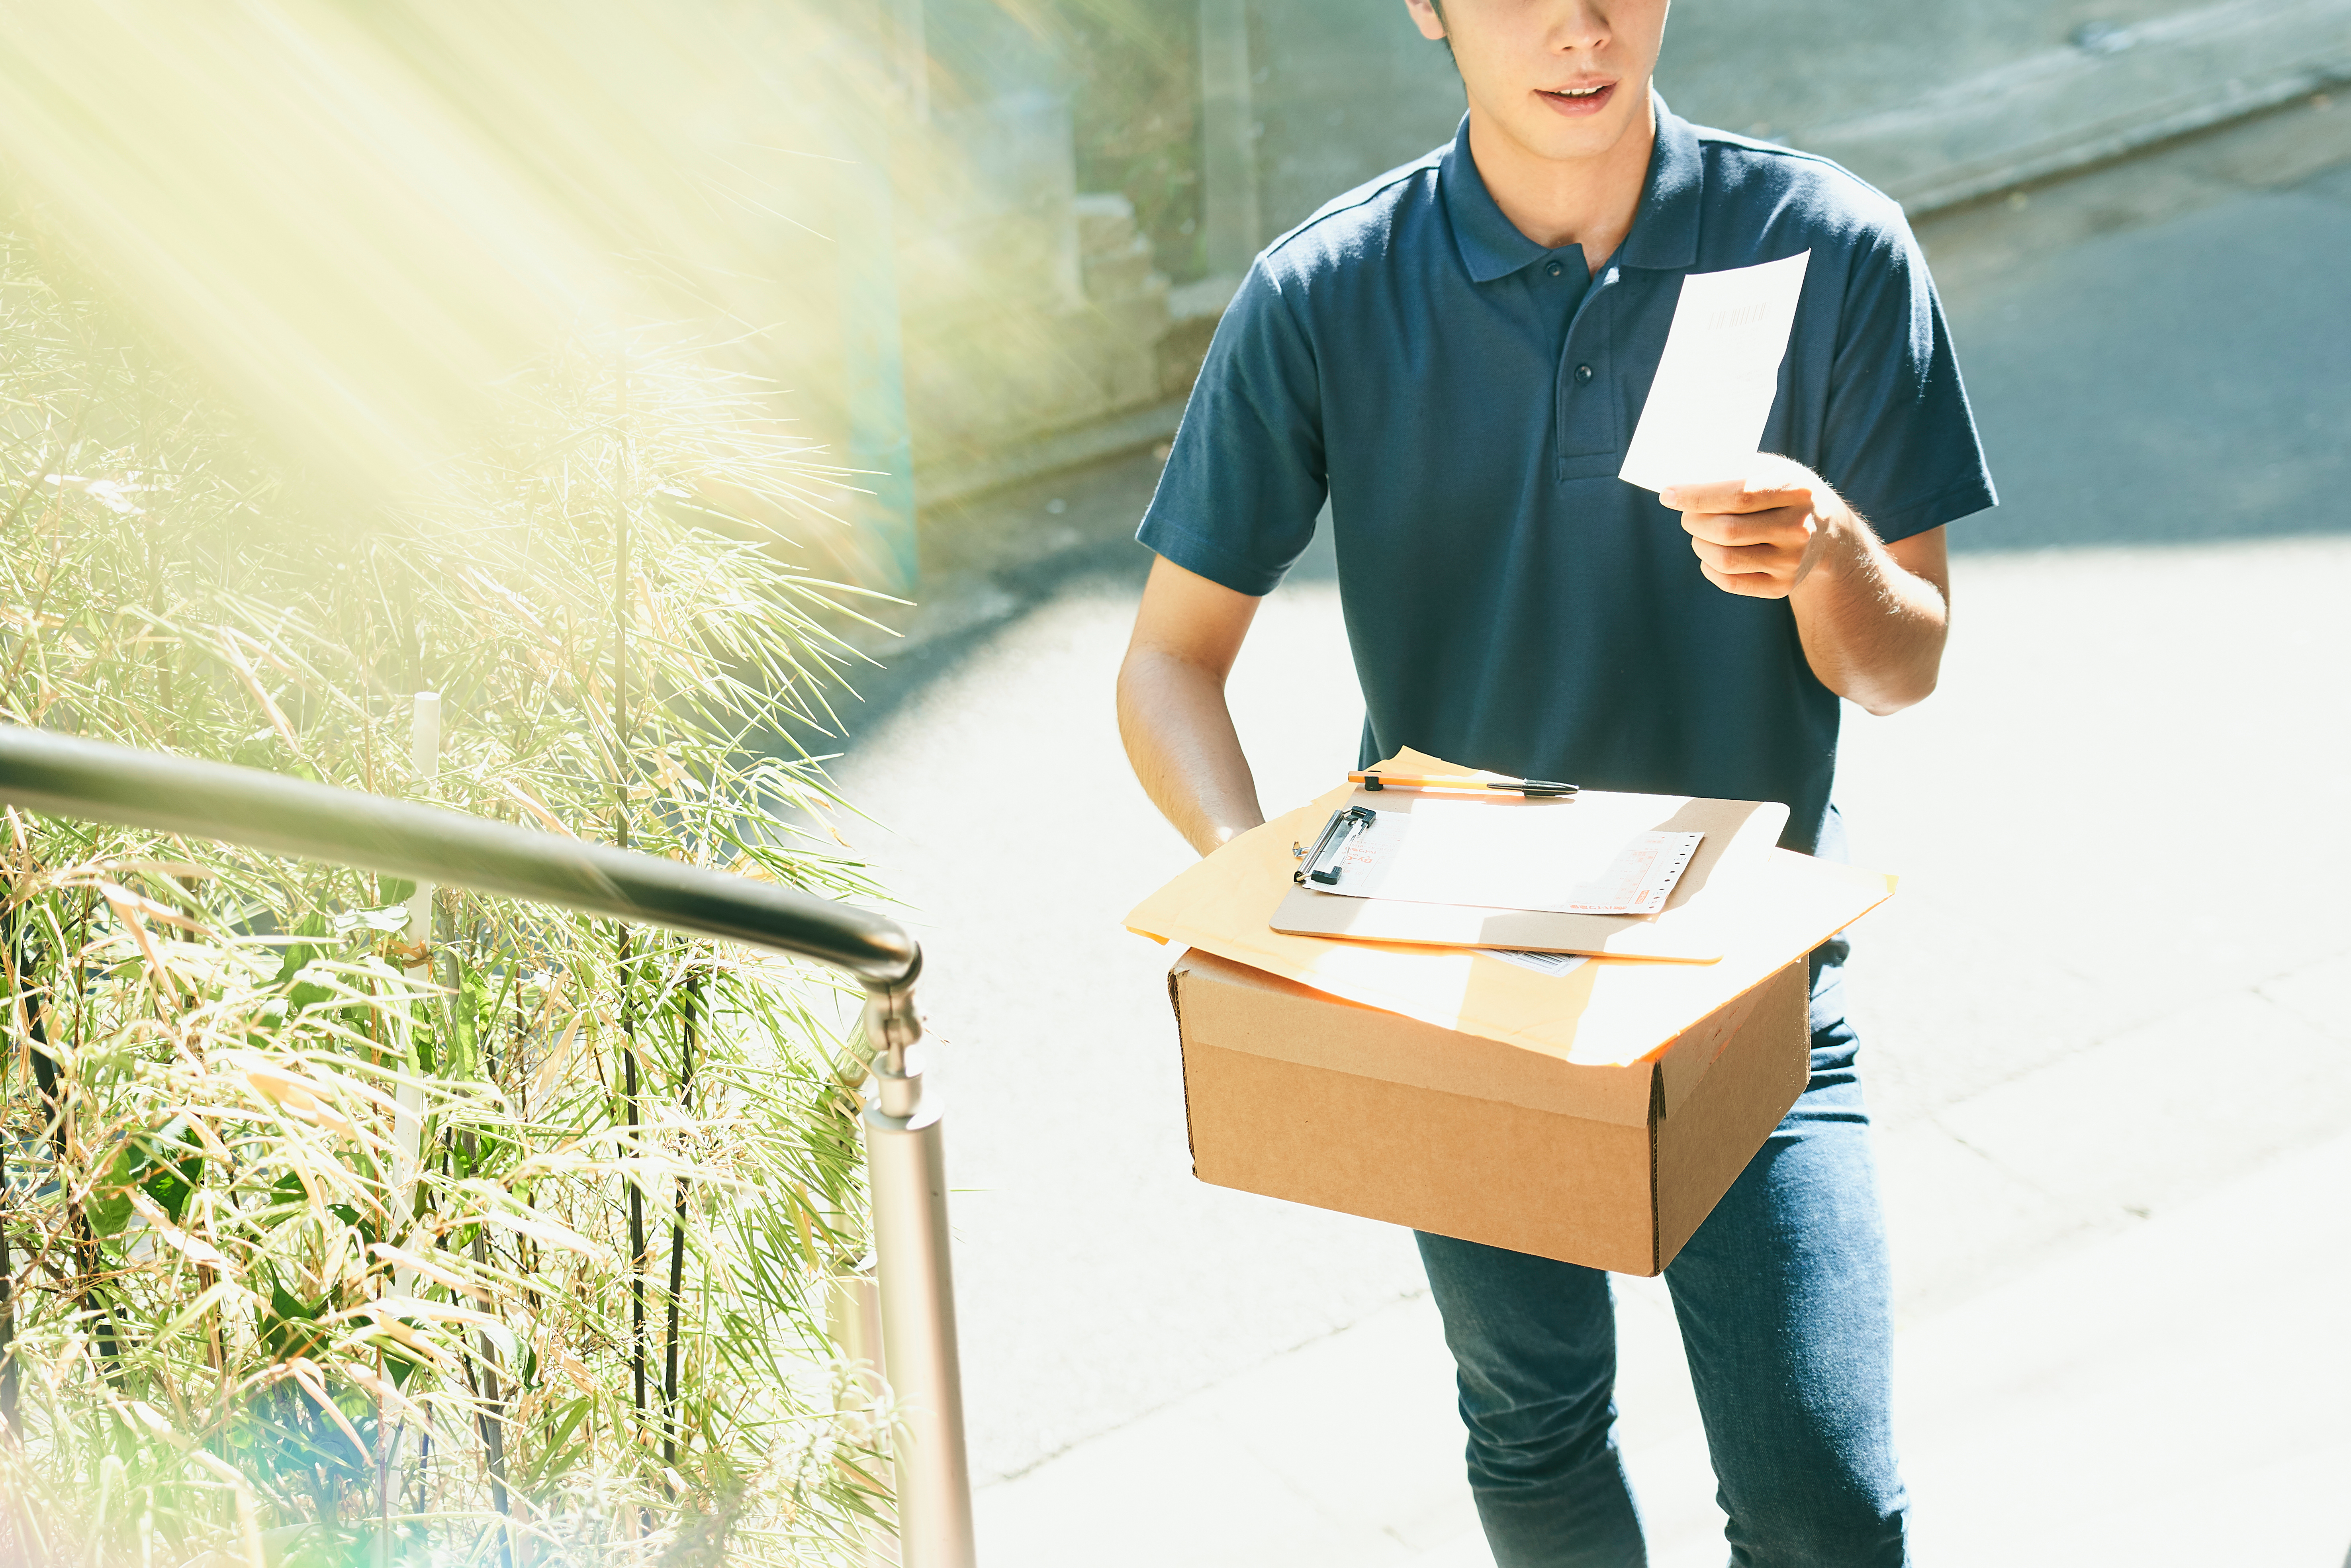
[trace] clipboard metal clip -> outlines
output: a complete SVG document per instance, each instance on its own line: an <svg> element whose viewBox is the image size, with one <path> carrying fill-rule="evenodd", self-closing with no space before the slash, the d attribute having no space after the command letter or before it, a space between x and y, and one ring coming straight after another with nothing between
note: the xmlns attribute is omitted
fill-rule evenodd
<svg viewBox="0 0 2351 1568"><path fill-rule="evenodd" d="M1300 885L1317 884L1327 887L1336 884L1341 873L1341 860L1353 837L1375 824L1378 813L1364 806L1351 806L1334 811L1310 852L1293 841L1292 853L1302 862L1293 871L1293 882Z"/></svg>

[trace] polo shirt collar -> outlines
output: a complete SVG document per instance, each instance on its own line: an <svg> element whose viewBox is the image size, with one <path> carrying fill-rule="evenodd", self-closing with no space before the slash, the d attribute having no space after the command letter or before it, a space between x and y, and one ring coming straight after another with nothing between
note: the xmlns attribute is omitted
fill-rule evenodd
<svg viewBox="0 0 2351 1568"><path fill-rule="evenodd" d="M1519 231L1496 204L1476 167L1470 146L1470 120L1465 111L1453 142L1441 158L1437 181L1463 261L1475 283L1484 284L1514 273L1551 252Z"/></svg>
<svg viewBox="0 0 2351 1568"><path fill-rule="evenodd" d="M1696 263L1704 192L1703 162L1698 133L1688 121L1672 113L1662 99L1653 93L1657 131L1640 208L1616 258L1623 267L1657 270L1685 270Z"/></svg>
<svg viewBox="0 0 2351 1568"><path fill-rule="evenodd" d="M1684 270L1695 261L1703 190L1703 168L1698 136L1688 122L1673 114L1653 91L1658 129L1641 201L1634 224L1615 258L1621 266L1658 270ZM1469 143L1469 120L1465 112L1454 140L1440 158L1437 181L1463 262L1472 278L1481 284L1505 277L1554 253L1527 237L1501 213L1477 170Z"/></svg>

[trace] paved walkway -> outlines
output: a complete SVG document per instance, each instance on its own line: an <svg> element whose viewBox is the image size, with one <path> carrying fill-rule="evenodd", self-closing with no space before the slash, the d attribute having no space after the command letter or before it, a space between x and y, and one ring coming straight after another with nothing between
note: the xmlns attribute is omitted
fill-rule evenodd
<svg viewBox="0 0 2351 1568"><path fill-rule="evenodd" d="M2339 1321L2351 1287L2351 1136L2285 1156L2199 1200L2082 1249L1897 1336L1898 1413L1921 1561L2039 1568L2129 1563L2135 1568L2333 1568L2351 1533L2351 1430L2342 1418L2351 1362ZM1447 1360L1434 1307L1422 1295L1395 1303L1339 1333L1191 1396L980 1496L982 1538L1001 1559L1034 1568L1092 1568L1113 1541L1122 1568L1485 1568L1490 1564L1459 1469ZM1703 1441L1661 1289L1649 1281L1620 1286L1625 1445L1657 1568L1719 1565L1723 1551Z"/></svg>
<svg viewBox="0 0 2351 1568"><path fill-rule="evenodd" d="M1858 930L1854 979L1896 1253L1903 1443L1931 1562L2338 1564L2351 1538L2351 1370L2341 1334L2351 1170L2351 928L2335 891L2351 876L2351 650L2340 586L2351 574L2351 276L2350 110L2313 109L1928 233L2007 506L1959 529L1956 638L1942 691L1894 720L1853 719L1840 788L1861 861L1904 873L1902 894ZM1106 470L1004 505L1072 536L1070 549L938 611L925 653L883 681L841 774L883 828L852 834L915 905L930 948L925 999L940 1036L983 1546L991 1563L1482 1563L1462 1484L1446 1364L1407 1238L1390 1228L1204 1186L1189 1178L1163 954L1118 929L1121 915L1188 858L1125 773L1109 702L1141 563L1132 547L1086 547L1134 517L1148 467ZM1352 758L1359 711L1324 555L1269 601L1235 678L1236 714L1271 809L1316 794ZM1625 1282L1623 1435L1662 1564L1721 1561L1719 1525L1668 1314L1653 1282Z"/></svg>

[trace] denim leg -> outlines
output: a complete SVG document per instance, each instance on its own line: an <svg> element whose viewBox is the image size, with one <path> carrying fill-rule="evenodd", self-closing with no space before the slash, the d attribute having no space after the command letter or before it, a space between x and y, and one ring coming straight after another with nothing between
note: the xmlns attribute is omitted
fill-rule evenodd
<svg viewBox="0 0 2351 1568"><path fill-rule="evenodd" d="M1855 1058L1855 1039L1834 996L1816 997L1816 1016L1810 1086L1667 1272L1710 1448L1735 1568L1896 1568L1907 1563L1907 1500L1894 1454L1889 1418L1890 1303L1882 1219Z"/></svg>
<svg viewBox="0 0 2351 1568"><path fill-rule="evenodd" d="M1615 1350L1613 1303L1604 1272L1476 1243L1420 1233L1417 1240L1458 1369L1460 1413L1469 1434L1467 1454L1472 1492L1498 1568L1641 1568L1646 1562L1639 1522L1612 1435Z"/></svg>

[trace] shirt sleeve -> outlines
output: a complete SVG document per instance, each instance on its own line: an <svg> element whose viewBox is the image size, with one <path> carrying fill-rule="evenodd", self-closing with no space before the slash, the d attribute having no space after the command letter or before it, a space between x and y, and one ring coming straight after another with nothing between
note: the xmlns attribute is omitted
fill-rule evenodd
<svg viewBox="0 0 2351 1568"><path fill-rule="evenodd" d="M1260 596L1272 591L1310 541L1327 490L1318 369L1310 340L1262 257L1252 268L1221 319L1182 419L1165 470L1136 537L1144 545L1185 569L1247 595Z"/></svg>
<svg viewBox="0 0 2351 1568"><path fill-rule="evenodd" d="M1823 433L1821 472L1886 541L1909 537L1997 505L1945 319L1924 258L1906 224L1896 216L1858 258L1847 283Z"/></svg>

